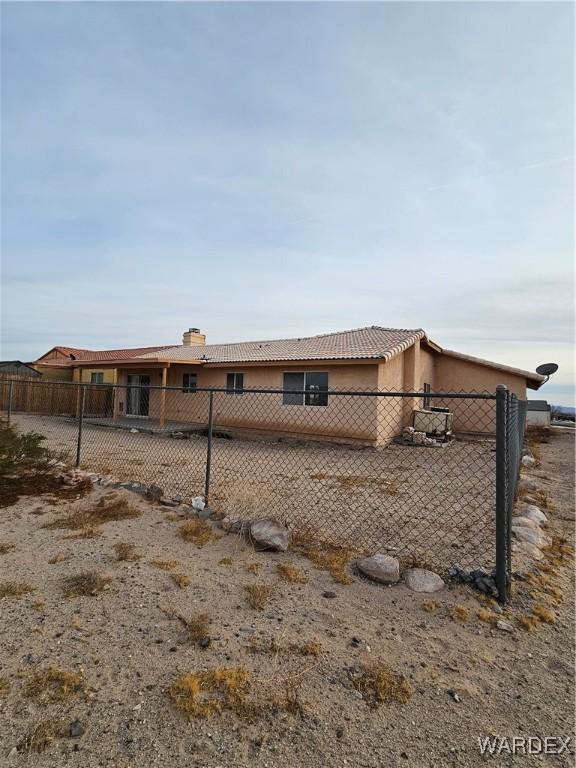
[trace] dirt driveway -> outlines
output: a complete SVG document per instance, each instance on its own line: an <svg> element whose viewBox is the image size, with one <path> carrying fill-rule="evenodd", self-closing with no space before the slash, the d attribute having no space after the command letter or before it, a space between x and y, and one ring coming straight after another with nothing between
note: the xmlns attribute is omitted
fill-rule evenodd
<svg viewBox="0 0 576 768"><path fill-rule="evenodd" d="M360 578L349 566L352 584L334 584L331 575L295 553L261 553L233 534L210 540L201 549L176 535L183 522L173 511L147 504L137 496L120 491L140 516L104 523L92 538L70 538L76 531L46 526L73 512L92 509L107 489L100 489L81 500L51 504L47 498L22 498L17 504L0 510L1 582L27 583L32 591L0 599L0 762L1 766L153 768L238 768L445 767L532 764L536 757L481 757L478 738L573 736L574 671L574 596L570 562L550 565L545 574L553 580L557 604L549 623L540 622L529 632L520 623L533 604L532 585L516 582L513 605L500 616L464 587L450 587L431 596L411 592L403 585L384 587ZM233 668L238 689L249 685L249 696L271 705L245 716L231 693L222 713L190 721L175 705L175 682L184 675L210 680ZM552 516L554 532L574 538L573 436L562 432L542 448L542 466L534 473L556 506ZM98 594L66 597L67 579L92 570L108 582ZM377 661L390 671L383 690L393 700L377 704L369 687L358 684ZM193 640L177 616L196 617L208 613L208 643ZM72 675L69 687L40 686L50 668ZM268 587L271 591L261 611L247 601L249 586ZM567 752L542 759L546 765L573 766L574 755ZM115 544L133 544L139 560L119 560ZM306 582L286 582L277 565L294 567ZM485 613L511 623L513 631L503 632L481 618ZM46 738L43 753L34 749L43 733ZM291 699L282 699L291 684Z"/></svg>
<svg viewBox="0 0 576 768"><path fill-rule="evenodd" d="M270 514L295 527L305 528L327 540L367 549L392 548L400 555L445 571L456 562L465 567L494 567L494 486L495 458L493 441L457 441L445 449L395 445L380 449L354 448L324 444L233 439L214 439L212 455L210 498L211 506L225 512L241 512L245 516ZM196 435L184 440L137 431L113 429L84 424L81 466L122 479L158 484L167 494L188 497L203 494L207 449L206 438ZM77 422L57 417L18 415L14 420L24 430L35 430L46 436L48 447L76 457Z"/></svg>

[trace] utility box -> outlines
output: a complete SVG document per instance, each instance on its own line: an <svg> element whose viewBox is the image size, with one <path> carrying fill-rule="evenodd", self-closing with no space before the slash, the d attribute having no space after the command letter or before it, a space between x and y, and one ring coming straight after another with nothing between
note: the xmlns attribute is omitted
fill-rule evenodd
<svg viewBox="0 0 576 768"><path fill-rule="evenodd" d="M416 432L424 432L428 436L447 439L452 436L453 414L446 410L425 410L415 409L412 413L412 426Z"/></svg>

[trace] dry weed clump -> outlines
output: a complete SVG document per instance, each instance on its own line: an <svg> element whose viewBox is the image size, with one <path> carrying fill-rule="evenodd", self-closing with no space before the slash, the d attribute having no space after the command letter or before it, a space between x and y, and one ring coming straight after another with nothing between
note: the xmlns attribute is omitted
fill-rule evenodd
<svg viewBox="0 0 576 768"><path fill-rule="evenodd" d="M223 507L228 514L232 514L236 517L244 519L248 519L266 516L269 514L270 507L273 506L275 499L273 493L267 485L256 486L246 480L242 479L234 483L234 485L226 490L220 498Z"/></svg>
<svg viewBox="0 0 576 768"><path fill-rule="evenodd" d="M482 608L477 611L477 618L480 620L493 626L497 626L496 625L499 619L498 615L491 612L491 611Z"/></svg>
<svg viewBox="0 0 576 768"><path fill-rule="evenodd" d="M8 679L4 677L0 677L0 697L4 697L7 696L10 691L11 685L10 687L10 683Z"/></svg>
<svg viewBox="0 0 576 768"><path fill-rule="evenodd" d="M71 554L69 553L58 552L57 554L51 557L48 561L49 564L56 564L67 561L71 558Z"/></svg>
<svg viewBox="0 0 576 768"><path fill-rule="evenodd" d="M190 520L180 527L178 531L178 536L187 542L193 543L200 548L212 540L218 538L215 534L210 524L200 518L195 518Z"/></svg>
<svg viewBox="0 0 576 768"><path fill-rule="evenodd" d="M286 582L304 584L308 583L308 578L297 568L288 564L279 563L276 567L276 570L279 576Z"/></svg>
<svg viewBox="0 0 576 768"><path fill-rule="evenodd" d="M110 522L140 517L141 512L131 506L126 499L113 494L104 495L94 506L76 510L65 516L45 524L41 527L48 530L61 529L67 529L79 532L72 538L92 538L99 535L99 526Z"/></svg>
<svg viewBox="0 0 576 768"><path fill-rule="evenodd" d="M248 563L245 567L247 572L254 574L257 574L261 568L261 563L258 563L254 562L252 563Z"/></svg>
<svg viewBox="0 0 576 768"><path fill-rule="evenodd" d="M240 713L243 709L250 682L250 676L247 670L241 667L222 667L209 670L185 674L176 679L170 688L169 694L175 706L189 717L198 718L206 718L220 713L224 710L230 710Z"/></svg>
<svg viewBox="0 0 576 768"><path fill-rule="evenodd" d="M191 581L189 577L183 574L177 573L171 573L170 575L175 584L181 589L188 587Z"/></svg>
<svg viewBox="0 0 576 768"><path fill-rule="evenodd" d="M27 582L9 581L0 582L0 599L7 598L13 598L17 599L35 590L34 586Z"/></svg>
<svg viewBox="0 0 576 768"><path fill-rule="evenodd" d="M319 657L323 650L321 643L316 641L280 643L274 638L263 640L251 638L248 648L249 652L256 654L286 655Z"/></svg>
<svg viewBox="0 0 576 768"><path fill-rule="evenodd" d="M201 613L197 615L186 619L179 617L184 624L191 642L195 643L199 642L205 638L209 637L211 622L211 616L207 613Z"/></svg>
<svg viewBox="0 0 576 768"><path fill-rule="evenodd" d="M225 558L221 558L218 562L218 565L223 566L228 566L233 564L233 558L231 557L223 557Z"/></svg>
<svg viewBox="0 0 576 768"><path fill-rule="evenodd" d="M36 670L28 676L24 688L24 695L30 698L35 698L44 703L62 702L76 694L84 692L84 678L81 672L70 671L51 666L42 670Z"/></svg>
<svg viewBox="0 0 576 768"><path fill-rule="evenodd" d="M466 623L468 621L470 612L468 608L459 604L447 607L447 611L449 616L453 619L462 623Z"/></svg>
<svg viewBox="0 0 576 768"><path fill-rule="evenodd" d="M519 625L527 631L531 631L540 625L540 621L539 617L532 615L527 615L523 616L519 616L517 620Z"/></svg>
<svg viewBox="0 0 576 768"><path fill-rule="evenodd" d="M422 603L422 607L426 612L433 613L440 607L440 603L435 600L429 600Z"/></svg>
<svg viewBox="0 0 576 768"><path fill-rule="evenodd" d="M115 544L114 548L116 555L118 561L138 561L141 556L137 553L135 545L131 543L121 542Z"/></svg>
<svg viewBox="0 0 576 768"><path fill-rule="evenodd" d="M14 549L15 549L15 545L11 543L1 542L0 543L0 555L3 555Z"/></svg>
<svg viewBox="0 0 576 768"><path fill-rule="evenodd" d="M30 752L43 753L56 739L65 736L65 728L63 722L57 719L47 719L39 722L28 731L26 735L17 746L18 751L30 753Z"/></svg>
<svg viewBox="0 0 576 768"><path fill-rule="evenodd" d="M263 610L265 606L272 596L274 589L272 586L261 584L254 584L245 586L245 591L247 594L247 601L251 607L257 610Z"/></svg>
<svg viewBox="0 0 576 768"><path fill-rule="evenodd" d="M551 610L547 608L541 604L535 604L532 609L532 613L542 621L542 622L552 624L556 623L556 614Z"/></svg>
<svg viewBox="0 0 576 768"><path fill-rule="evenodd" d="M307 558L319 569L328 571L335 582L345 585L354 582L345 569L355 553L354 549L323 542L316 539L307 531L301 531L293 535L292 544L293 549Z"/></svg>
<svg viewBox="0 0 576 768"><path fill-rule="evenodd" d="M352 681L354 686L363 696L369 705L375 707L382 703L396 702L401 703L406 703L413 693L411 685L404 676L395 673L384 663L378 660L370 666L365 666L361 674Z"/></svg>
<svg viewBox="0 0 576 768"><path fill-rule="evenodd" d="M150 561L152 565L161 570L167 571L176 568L181 564L178 560L173 560L155 559Z"/></svg>
<svg viewBox="0 0 576 768"><path fill-rule="evenodd" d="M101 593L108 585L111 581L111 578L95 571L88 571L65 578L62 582L64 597L91 596L95 596Z"/></svg>

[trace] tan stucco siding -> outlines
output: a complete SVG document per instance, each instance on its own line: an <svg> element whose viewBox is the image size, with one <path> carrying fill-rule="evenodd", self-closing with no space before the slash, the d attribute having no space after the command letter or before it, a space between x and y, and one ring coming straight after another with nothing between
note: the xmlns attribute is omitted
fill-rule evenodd
<svg viewBox="0 0 576 768"><path fill-rule="evenodd" d="M89 368L75 369L75 374L74 379L85 383L91 383L91 379L92 373L103 373L103 383L108 384L112 384L116 383L116 376L115 378L116 369L107 367L97 367L93 368Z"/></svg>
<svg viewBox="0 0 576 768"><path fill-rule="evenodd" d="M378 422L378 444L384 444L396 435L400 434L406 422L406 411L408 407L404 399L396 397L380 397L377 402ZM378 386L379 391L404 391L404 373L405 352L396 356L389 361L379 365Z"/></svg>
<svg viewBox="0 0 576 768"><path fill-rule="evenodd" d="M32 367L42 374L42 381L72 381L73 375L72 377L73 372L71 368L63 367L49 367L38 364L34 364Z"/></svg>
<svg viewBox="0 0 576 768"><path fill-rule="evenodd" d="M377 429L377 408L374 398L330 396L328 406L283 405L281 394L251 394L235 395L217 392L214 396L214 422L216 427L227 427L245 430L269 431L273 433L360 440L375 442ZM181 387L183 373L197 373L197 387L225 388L227 373L244 373L244 387L262 389L283 387L283 372L299 372L314 371L329 372L328 387L332 390L350 390L371 391L377 388L378 365L343 365L320 363L315 365L241 366L221 368L174 366L169 369L168 386ZM206 423L208 394L203 392L189 393L169 391L166 398L166 419L172 421L188 421Z"/></svg>

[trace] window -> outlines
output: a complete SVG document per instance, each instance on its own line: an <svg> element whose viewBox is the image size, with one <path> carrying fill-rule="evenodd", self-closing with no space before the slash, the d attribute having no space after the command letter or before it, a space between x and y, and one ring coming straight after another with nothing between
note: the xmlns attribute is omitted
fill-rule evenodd
<svg viewBox="0 0 576 768"><path fill-rule="evenodd" d="M227 373L226 386L227 394L232 394L239 395L243 394L244 386L244 373Z"/></svg>
<svg viewBox="0 0 576 768"><path fill-rule="evenodd" d="M91 375L91 384L103 384L104 382L104 373L102 372L92 372Z"/></svg>
<svg viewBox="0 0 576 768"><path fill-rule="evenodd" d="M195 391L197 387L197 374L193 373L184 373L182 380L182 393L190 393Z"/></svg>
<svg viewBox="0 0 576 768"><path fill-rule="evenodd" d="M423 397L423 409L427 410L430 406L431 402L431 398L427 397ZM427 393L431 392L431 385L428 383L424 383L423 386L423 390L426 394Z"/></svg>
<svg viewBox="0 0 576 768"><path fill-rule="evenodd" d="M322 372L291 373L284 373L283 382L283 389L286 390L283 395L283 405L289 405L328 406L328 373ZM290 390L294 391L293 395ZM305 389L305 393L301 392Z"/></svg>

